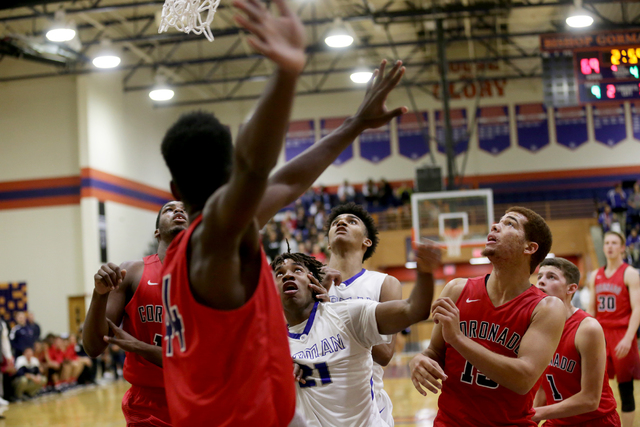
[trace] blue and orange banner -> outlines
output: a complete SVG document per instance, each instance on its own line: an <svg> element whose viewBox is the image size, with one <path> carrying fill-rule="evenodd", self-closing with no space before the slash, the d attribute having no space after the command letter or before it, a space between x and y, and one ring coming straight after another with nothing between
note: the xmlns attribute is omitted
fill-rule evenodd
<svg viewBox="0 0 640 427"><path fill-rule="evenodd" d="M302 120L298 121L290 122L285 139L285 160L288 161L300 154L315 143L315 120Z"/></svg>
<svg viewBox="0 0 640 427"><path fill-rule="evenodd" d="M533 152L536 152L549 144L549 138L548 119L546 106L541 103L531 103L527 104L516 105L516 121L518 141L519 146Z"/></svg>
<svg viewBox="0 0 640 427"><path fill-rule="evenodd" d="M15 313L29 310L28 309L27 286L26 282L12 282L8 283L0 283L0 318L5 321L10 328L16 325L14 319Z"/></svg>
<svg viewBox="0 0 640 427"><path fill-rule="evenodd" d="M494 155L499 154L510 147L511 143L510 134L509 111L507 106L491 106L489 107L481 107L477 109L477 115L478 141L480 149Z"/></svg>
<svg viewBox="0 0 640 427"><path fill-rule="evenodd" d="M378 163L391 155L391 137L390 124L388 123L385 125L375 129L367 129L359 136L360 148L360 156L365 159L373 163Z"/></svg>
<svg viewBox="0 0 640 427"><path fill-rule="evenodd" d="M626 139L626 125L624 108L624 104L609 104L605 105L592 105L592 111L595 137L596 141L612 147Z"/></svg>
<svg viewBox="0 0 640 427"><path fill-rule="evenodd" d="M466 109L462 108L458 109L450 109L450 118L452 130L452 135L454 146L454 152L456 156L463 153L468 150L469 141L467 113ZM435 114L436 130L436 138L439 153L446 153L445 144L444 119L444 112L438 109Z"/></svg>
<svg viewBox="0 0 640 427"><path fill-rule="evenodd" d="M428 141L429 129L429 117L428 112L410 112L398 117L397 122L397 127L399 150L399 154L409 158L415 160L420 158L429 152L429 145Z"/></svg>
<svg viewBox="0 0 640 427"><path fill-rule="evenodd" d="M332 132L343 124L347 117L337 117L335 118L331 118L321 119L320 124L321 138L323 138ZM352 158L353 158L353 144L351 144L345 148L341 154L334 160L333 165L335 166L339 166Z"/></svg>
<svg viewBox="0 0 640 427"><path fill-rule="evenodd" d="M577 106L573 107L557 107L554 111L556 138L558 144L562 145L572 150L577 148L588 141L587 120L586 108L583 106Z"/></svg>

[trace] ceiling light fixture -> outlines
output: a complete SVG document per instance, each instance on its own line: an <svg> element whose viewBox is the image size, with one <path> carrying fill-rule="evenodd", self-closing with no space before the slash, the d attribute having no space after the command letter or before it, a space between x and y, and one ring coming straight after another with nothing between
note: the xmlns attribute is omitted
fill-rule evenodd
<svg viewBox="0 0 640 427"><path fill-rule="evenodd" d="M116 51L112 48L110 40L105 39L101 40L100 49L97 54L94 58L92 62L95 67L104 69L115 68L120 64L121 60Z"/></svg>
<svg viewBox="0 0 640 427"><path fill-rule="evenodd" d="M66 22L66 16L64 10L57 10L54 15L54 22L49 30L46 34L47 39L53 42L66 42L72 40L76 35L75 24L72 22Z"/></svg>
<svg viewBox="0 0 640 427"><path fill-rule="evenodd" d="M593 17L586 13L582 6L582 0L575 0L573 10L571 14L566 18L566 23L569 27L576 28L583 28L588 27L592 25L594 21Z"/></svg>
<svg viewBox="0 0 640 427"><path fill-rule="evenodd" d="M162 102L170 100L174 97L174 91L167 86L165 77L161 75L157 74L156 77L156 84L148 95L154 101Z"/></svg>
<svg viewBox="0 0 640 427"><path fill-rule="evenodd" d="M352 44L354 39L345 26L340 18L336 18L334 22L333 28L330 30L325 38L325 42L329 47L336 48L341 48L349 46Z"/></svg>

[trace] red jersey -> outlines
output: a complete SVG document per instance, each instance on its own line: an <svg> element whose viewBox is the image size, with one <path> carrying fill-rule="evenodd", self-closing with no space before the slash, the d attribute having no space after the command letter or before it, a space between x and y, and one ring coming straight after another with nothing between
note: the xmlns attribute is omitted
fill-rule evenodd
<svg viewBox="0 0 640 427"><path fill-rule="evenodd" d="M594 280L596 297L596 318L604 328L627 328L629 324L632 309L631 308L629 293L628 289L624 282L624 274L629 264L623 263L614 273L611 277L607 278L605 274L605 266L598 269Z"/></svg>
<svg viewBox="0 0 640 427"><path fill-rule="evenodd" d="M542 384L548 405L560 402L576 394L581 391L581 357L575 346L575 336L579 326L584 319L591 316L579 308L566 322L560 343L552 360L544 374ZM563 426L580 425L585 422L606 416L616 411L616 402L608 380L607 374L605 371L603 382L602 395L598 409L594 411L574 416L558 419L549 420L544 424L548 426Z"/></svg>
<svg viewBox="0 0 640 427"><path fill-rule="evenodd" d="M524 396L499 385L485 376L459 354L453 347L445 343L444 373L449 377L447 381L442 382L442 391L438 401L439 410L434 423L434 427L469 426L527 426L536 427L537 423L530 420L534 413L532 406L538 385ZM517 357L521 340L529 326L534 309L546 295L533 286L514 299L498 307L494 307L485 288L489 275L468 279L456 303L460 313L460 328L466 336L493 352L509 357Z"/></svg>
<svg viewBox="0 0 640 427"><path fill-rule="evenodd" d="M71 344L69 344L65 350L64 353L64 359L67 360L74 361L78 359L78 356L75 349L75 345Z"/></svg>
<svg viewBox="0 0 640 427"><path fill-rule="evenodd" d="M161 289L162 263L157 254L143 258L144 266L142 276L134 294L126 306L123 319L123 330L127 332L139 340L149 344L162 345L163 329L162 287ZM138 354L127 352L123 369L123 376L130 384L142 387L157 387L164 388L162 368L150 362Z"/></svg>
<svg viewBox="0 0 640 427"><path fill-rule="evenodd" d="M52 345L53 346L50 346L48 350L49 358L51 361L56 362L60 364L64 362L65 354L65 352L56 347Z"/></svg>
<svg viewBox="0 0 640 427"><path fill-rule="evenodd" d="M207 307L194 300L189 281L187 253L190 237L203 220L200 216L193 220L188 230L179 234L168 248L163 273L163 301L165 309L165 336L163 344L163 360L167 397L172 422L174 426L261 427L287 426L293 417L295 408L295 392L288 338L281 301L277 292L271 269L263 252L259 282L251 298L241 308L224 311Z"/></svg>

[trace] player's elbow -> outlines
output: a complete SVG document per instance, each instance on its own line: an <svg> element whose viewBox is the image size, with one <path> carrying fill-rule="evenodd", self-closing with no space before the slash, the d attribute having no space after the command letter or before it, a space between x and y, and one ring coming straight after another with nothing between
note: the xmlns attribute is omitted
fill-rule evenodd
<svg viewBox="0 0 640 427"><path fill-rule="evenodd" d="M583 404L584 408L584 412L590 412L595 411L599 407L601 395L597 394L599 395L590 395L584 396L584 400Z"/></svg>
<svg viewBox="0 0 640 427"><path fill-rule="evenodd" d="M374 357L374 361L383 367L388 365L391 361L394 355L393 351L383 351L385 352L380 352Z"/></svg>

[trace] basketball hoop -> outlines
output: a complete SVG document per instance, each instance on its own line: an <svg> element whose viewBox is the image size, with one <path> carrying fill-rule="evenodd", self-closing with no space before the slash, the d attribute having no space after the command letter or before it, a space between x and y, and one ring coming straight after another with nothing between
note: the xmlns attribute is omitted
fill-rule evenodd
<svg viewBox="0 0 640 427"><path fill-rule="evenodd" d="M214 38L210 27L219 4L221 0L165 0L158 32L161 33L167 31L169 27L173 27L179 31L188 34L192 32L199 35L203 33L209 41L213 41ZM203 22L202 17L206 12L206 17Z"/></svg>
<svg viewBox="0 0 640 427"><path fill-rule="evenodd" d="M443 236L447 250L448 257L457 257L461 256L461 247L464 235L464 230L458 229L445 228Z"/></svg>

